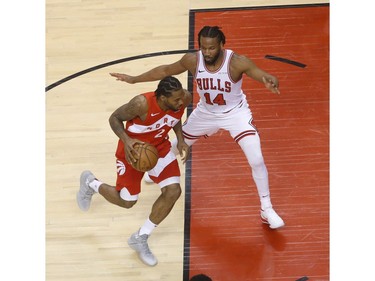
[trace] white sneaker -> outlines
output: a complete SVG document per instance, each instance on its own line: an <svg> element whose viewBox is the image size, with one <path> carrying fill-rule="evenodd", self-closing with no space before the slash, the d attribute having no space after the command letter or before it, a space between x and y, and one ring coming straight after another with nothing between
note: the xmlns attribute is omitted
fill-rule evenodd
<svg viewBox="0 0 375 281"><path fill-rule="evenodd" d="M265 210L261 210L261 218L263 223L269 224L269 226L271 229L275 229L283 227L285 224L283 220L281 218L274 210L271 206L270 208L266 208Z"/></svg>
<svg viewBox="0 0 375 281"><path fill-rule="evenodd" d="M152 180L147 172L146 171L143 178L146 183L154 183L154 181Z"/></svg>
<svg viewBox="0 0 375 281"><path fill-rule="evenodd" d="M90 207L91 200L93 195L95 191L89 187L89 183L91 183L95 178L91 171L85 171L81 173L80 180L80 188L78 192L76 197L79 208L83 211L87 211Z"/></svg>
<svg viewBox="0 0 375 281"><path fill-rule="evenodd" d="M157 264L157 260L150 250L147 242L149 235L146 234L140 235L138 230L137 232L133 233L129 239L128 240L128 244L132 249L136 251L138 255L142 262L149 266L154 266Z"/></svg>

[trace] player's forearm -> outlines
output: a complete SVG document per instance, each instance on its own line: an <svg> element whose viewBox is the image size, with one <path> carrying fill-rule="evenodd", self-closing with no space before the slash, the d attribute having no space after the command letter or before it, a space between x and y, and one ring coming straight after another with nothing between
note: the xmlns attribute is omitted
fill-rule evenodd
<svg viewBox="0 0 375 281"><path fill-rule="evenodd" d="M136 83L143 82L147 82L161 80L167 76L168 76L168 73L166 71L166 67L167 66L163 65L154 68L142 74L133 77L133 82Z"/></svg>
<svg viewBox="0 0 375 281"><path fill-rule="evenodd" d="M267 78L271 76L273 76L264 71L259 68L256 68L251 71L250 77L259 82L263 83L263 77Z"/></svg>
<svg viewBox="0 0 375 281"><path fill-rule="evenodd" d="M174 131L177 139L178 141L179 142L184 140L182 129L182 126L181 119L173 128Z"/></svg>

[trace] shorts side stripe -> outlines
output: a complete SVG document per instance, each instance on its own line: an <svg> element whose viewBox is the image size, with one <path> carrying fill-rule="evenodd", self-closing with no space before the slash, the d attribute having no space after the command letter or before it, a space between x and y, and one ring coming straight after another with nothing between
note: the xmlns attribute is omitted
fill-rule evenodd
<svg viewBox="0 0 375 281"><path fill-rule="evenodd" d="M237 143L243 138L247 136L256 135L256 130L248 130L241 132L241 133L234 137L234 139Z"/></svg>

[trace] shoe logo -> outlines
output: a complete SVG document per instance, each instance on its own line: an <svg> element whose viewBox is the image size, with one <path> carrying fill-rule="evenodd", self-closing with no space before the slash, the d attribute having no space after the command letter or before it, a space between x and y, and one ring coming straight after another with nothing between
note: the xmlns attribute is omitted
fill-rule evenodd
<svg viewBox="0 0 375 281"><path fill-rule="evenodd" d="M120 175L124 175L126 170L125 164L122 161L118 160L116 162L117 169L117 173Z"/></svg>
<svg viewBox="0 0 375 281"><path fill-rule="evenodd" d="M156 113L151 113L151 115L152 117L158 115L160 112Z"/></svg>
<svg viewBox="0 0 375 281"><path fill-rule="evenodd" d="M199 73L205 72L205 70L198 70Z"/></svg>

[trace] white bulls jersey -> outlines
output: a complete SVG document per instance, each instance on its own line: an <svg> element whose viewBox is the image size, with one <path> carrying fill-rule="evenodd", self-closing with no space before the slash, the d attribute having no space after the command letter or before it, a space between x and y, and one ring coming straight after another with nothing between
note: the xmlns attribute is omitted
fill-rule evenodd
<svg viewBox="0 0 375 281"><path fill-rule="evenodd" d="M201 109L205 109L210 112L215 113L225 113L230 111L241 104L246 101L246 97L241 89L242 85L242 77L238 82L234 82L231 77L229 71L229 67L233 52L232 50L224 50L224 58L221 66L216 71L212 72L207 69L205 65L204 58L201 51L198 51L197 68L195 78L197 85L196 89L200 97L200 100L197 106Z"/></svg>

